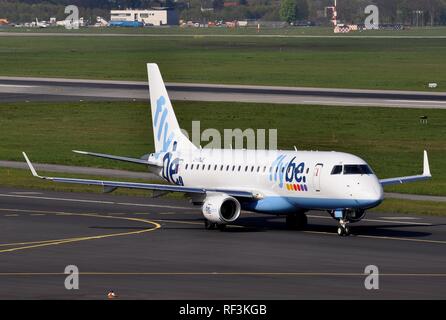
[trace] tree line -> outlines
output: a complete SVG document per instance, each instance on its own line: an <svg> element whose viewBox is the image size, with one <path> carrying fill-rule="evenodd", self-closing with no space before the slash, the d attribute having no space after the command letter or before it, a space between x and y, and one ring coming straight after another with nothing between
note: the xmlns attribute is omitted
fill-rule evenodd
<svg viewBox="0 0 446 320"><path fill-rule="evenodd" d="M6 18L11 21L16 22L33 21L36 17L42 20L46 20L50 17L65 18L64 7L73 3L79 7L81 16L93 20L98 15L108 19L110 9L165 7L173 7L178 13L180 18L185 20L204 21L223 20L227 21L248 19L255 20L277 21L281 20L290 23L298 21L312 21L322 25L329 25L330 18L325 7L333 6L334 0L175 0L47 0L43 1L33 0L0 0L0 18ZM378 6L381 23L399 23L411 25L446 25L446 0L337 0L337 7L338 19L345 23L362 23L365 18L364 8L371 4Z"/></svg>

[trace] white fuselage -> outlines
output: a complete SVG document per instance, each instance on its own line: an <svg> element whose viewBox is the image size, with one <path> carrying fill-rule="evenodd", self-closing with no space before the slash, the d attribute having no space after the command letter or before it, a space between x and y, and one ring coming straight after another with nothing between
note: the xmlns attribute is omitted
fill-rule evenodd
<svg viewBox="0 0 446 320"><path fill-rule="evenodd" d="M302 209L324 209L328 210L343 209L366 209L376 206L383 201L383 190L376 176L370 169L365 161L358 157L351 154L336 152L302 151L235 150L225 149L203 149L201 150L152 154L149 159L162 162L163 170L159 173L163 178L172 183L189 187L228 189L233 189L249 191L259 195L258 199L242 205L244 209L267 213L287 213ZM333 171L336 165L338 170Z"/></svg>

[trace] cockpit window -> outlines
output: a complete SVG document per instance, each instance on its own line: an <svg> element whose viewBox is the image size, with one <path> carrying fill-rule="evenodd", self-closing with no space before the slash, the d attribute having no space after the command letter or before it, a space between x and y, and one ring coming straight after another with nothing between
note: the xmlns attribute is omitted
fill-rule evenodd
<svg viewBox="0 0 446 320"><path fill-rule="evenodd" d="M340 165L335 165L332 170L331 175L340 174L342 171L342 166Z"/></svg>
<svg viewBox="0 0 446 320"><path fill-rule="evenodd" d="M368 165L344 165L344 169L343 174L373 174L372 170L371 169Z"/></svg>

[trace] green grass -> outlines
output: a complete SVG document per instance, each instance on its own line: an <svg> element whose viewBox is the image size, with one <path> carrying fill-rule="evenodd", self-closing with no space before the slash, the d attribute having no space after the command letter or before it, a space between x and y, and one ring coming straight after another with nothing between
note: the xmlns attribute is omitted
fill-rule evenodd
<svg viewBox="0 0 446 320"><path fill-rule="evenodd" d="M429 90L426 85L432 81L439 83L438 91L446 91L446 39L400 39L338 38L286 38L274 37L266 38L244 37L196 37L91 37L64 36L56 37L2 37L0 43L0 76L38 76L132 80L147 80L145 62L159 63L165 81L186 82L276 85L383 89Z"/></svg>
<svg viewBox="0 0 446 320"><path fill-rule="evenodd" d="M370 211L377 212L384 212L386 213L390 212L394 213L411 214L417 214L439 216L446 216L446 202L418 201L408 200L394 199L385 199L383 203L379 206Z"/></svg>
<svg viewBox="0 0 446 320"><path fill-rule="evenodd" d="M121 28L117 27L105 28L81 28L77 30L68 30L62 27L53 27L44 29L34 28L0 28L0 32L40 33L71 33L94 34L145 34L168 35L175 35L179 34L184 35L254 35L258 36L267 35L281 35L302 36L300 35L321 36L347 37L356 36L405 36L409 37L414 36L446 36L446 27L438 27L408 28L404 30L397 31L387 30L371 30L360 32L352 32L345 34L335 34L332 27L291 27L275 28L261 27L259 33L256 27L251 27L229 28L224 27L204 28L198 28L169 26L171 27L141 28Z"/></svg>
<svg viewBox="0 0 446 320"><path fill-rule="evenodd" d="M429 110L351 107L332 107L241 103L177 102L173 103L181 126L190 132L192 120L201 120L201 130L214 127L222 132L224 128L265 128L278 128L278 148L291 150L295 144L300 150L333 150L353 153L365 159L374 169L380 178L419 174L422 169L422 149L428 149L433 180L386 188L386 191L436 195L446 195L446 110ZM137 157L154 150L148 103L134 102L78 102L74 103L30 103L24 104L12 103L0 105L0 160L22 160L21 151L27 151L31 159L36 162L141 170L140 166L77 155L70 151L76 149ZM419 123L419 115L428 115L429 122L426 126Z"/></svg>

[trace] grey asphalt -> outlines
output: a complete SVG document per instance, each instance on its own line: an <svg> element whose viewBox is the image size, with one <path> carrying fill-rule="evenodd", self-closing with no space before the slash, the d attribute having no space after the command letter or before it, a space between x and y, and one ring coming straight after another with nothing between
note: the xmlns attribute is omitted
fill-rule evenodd
<svg viewBox="0 0 446 320"><path fill-rule="evenodd" d="M34 163L35 168L39 171L53 172L62 174L66 173L99 176L122 179L146 179L152 181L160 180L160 177L149 172L138 172L125 170L109 169L90 167L73 166L49 164ZM434 196L410 194L392 193L385 193L385 197L388 198L425 201L446 202L446 196ZM28 169L26 162L14 161L8 161L0 160L0 167L6 168L23 169Z"/></svg>
<svg viewBox="0 0 446 320"><path fill-rule="evenodd" d="M283 218L244 213L234 226L223 232L203 229L200 208L193 208L187 201L162 198L157 199L96 194L62 193L34 190L23 190L0 188L0 299L47 299L105 299L108 291L113 290L120 299L391 299L444 299L446 295L446 217L436 217L373 213L352 228L353 235L349 237L336 236L336 223L323 212L309 212L309 225L307 231L292 231L285 228ZM380 271L379 290L365 290L364 268L368 265L376 265ZM66 290L64 286L66 265L76 265L80 272L80 290Z"/></svg>
<svg viewBox="0 0 446 320"><path fill-rule="evenodd" d="M170 96L174 100L248 102L283 104L334 105L357 106L367 106L446 109L446 92L400 91L321 88L233 85L165 83ZM136 81L111 81L76 79L38 78L0 77L0 102L56 101L108 100L147 101L149 96L147 83Z"/></svg>

